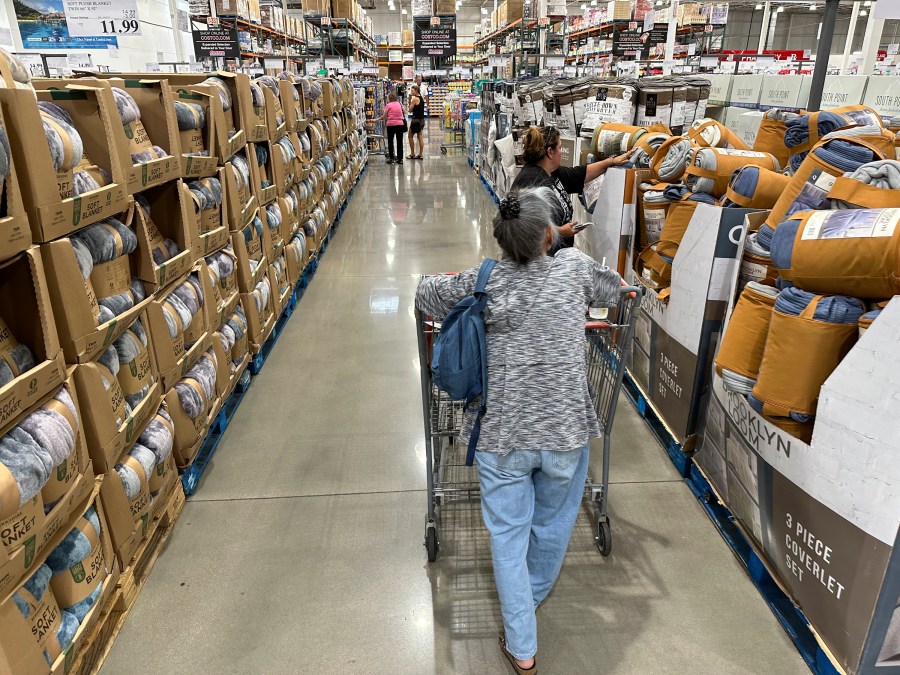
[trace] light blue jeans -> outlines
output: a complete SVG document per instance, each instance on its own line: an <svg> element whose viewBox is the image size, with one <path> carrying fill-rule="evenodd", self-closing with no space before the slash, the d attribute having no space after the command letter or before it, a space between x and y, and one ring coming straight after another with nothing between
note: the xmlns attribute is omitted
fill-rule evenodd
<svg viewBox="0 0 900 675"><path fill-rule="evenodd" d="M558 577L583 495L589 456L589 446L580 450L563 452L557 451L517 450L502 456L492 453L477 452L483 518L490 535L494 575L501 606L507 649L517 659L525 660L533 657L537 650L537 632L535 610L550 592Z"/></svg>

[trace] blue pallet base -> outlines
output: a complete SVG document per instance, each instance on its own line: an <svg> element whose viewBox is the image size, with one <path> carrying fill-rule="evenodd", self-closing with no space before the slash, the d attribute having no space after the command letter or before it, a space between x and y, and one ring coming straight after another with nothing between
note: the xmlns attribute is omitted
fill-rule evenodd
<svg viewBox="0 0 900 675"><path fill-rule="evenodd" d="M700 471L682 451L681 446L671 435L644 395L626 370L623 386L624 392L664 450L704 509L723 538L745 567L748 575L814 675L838 675L839 671L819 645L808 622L803 614L779 587L746 537L734 521L734 516L726 506L721 503ZM482 183L496 203L497 197L484 178L479 176Z"/></svg>
<svg viewBox="0 0 900 675"><path fill-rule="evenodd" d="M183 471L181 479L186 497L192 495L196 490L200 480L210 460L214 454L224 434L252 381L250 377L249 369L245 368L238 381L234 390L228 398L210 426L205 440L193 463Z"/></svg>
<svg viewBox="0 0 900 675"><path fill-rule="evenodd" d="M250 372L254 375L258 374L268 359L276 343L293 312L293 305L295 301L292 294L289 299L289 304L282 312L276 321L275 325L270 335L264 342L259 352L252 357L250 364Z"/></svg>

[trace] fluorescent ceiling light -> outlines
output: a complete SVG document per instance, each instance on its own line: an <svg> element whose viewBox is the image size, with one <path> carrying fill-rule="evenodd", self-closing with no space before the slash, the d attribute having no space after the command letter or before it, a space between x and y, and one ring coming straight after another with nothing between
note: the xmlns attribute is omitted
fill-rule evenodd
<svg viewBox="0 0 900 675"><path fill-rule="evenodd" d="M863 9L859 11L859 16L867 16L868 13L867 10Z"/></svg>
<svg viewBox="0 0 900 675"><path fill-rule="evenodd" d="M871 7L872 3L872 0L865 0L865 2L863 3L865 7Z"/></svg>
<svg viewBox="0 0 900 675"><path fill-rule="evenodd" d="M755 6L755 10L761 10L764 8L762 4L758 4Z"/></svg>
<svg viewBox="0 0 900 675"><path fill-rule="evenodd" d="M811 11L815 11L817 7L815 4L810 4L809 6L809 10Z"/></svg>
<svg viewBox="0 0 900 675"><path fill-rule="evenodd" d="M776 9L776 13L781 13L784 11L784 7L782 6L780 6Z"/></svg>

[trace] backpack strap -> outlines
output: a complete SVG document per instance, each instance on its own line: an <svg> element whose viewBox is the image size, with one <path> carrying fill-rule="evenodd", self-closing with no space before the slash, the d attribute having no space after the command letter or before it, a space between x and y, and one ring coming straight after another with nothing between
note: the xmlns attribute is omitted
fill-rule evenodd
<svg viewBox="0 0 900 675"><path fill-rule="evenodd" d="M475 294L484 294L491 273L496 265L496 260L487 257L482 263L479 270L474 291Z"/></svg>
<svg viewBox="0 0 900 675"><path fill-rule="evenodd" d="M486 412L487 388L487 348L484 333L479 335L481 342L480 346L482 374L482 389L481 400L470 436L466 459L466 466L473 466L478 439L480 435L482 419ZM481 263L474 292L485 305L487 301L485 289L492 271L497 263L494 259L488 258Z"/></svg>

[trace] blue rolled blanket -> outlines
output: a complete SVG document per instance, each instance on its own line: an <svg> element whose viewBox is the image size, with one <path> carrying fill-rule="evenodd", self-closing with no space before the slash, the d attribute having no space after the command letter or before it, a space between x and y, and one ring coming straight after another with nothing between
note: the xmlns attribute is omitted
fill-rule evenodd
<svg viewBox="0 0 900 675"><path fill-rule="evenodd" d="M24 618L29 618L33 611L37 610L49 588L50 581L53 574L47 564L42 564L13 596L13 601ZM60 611L60 624L56 630L52 647L53 655L45 649L43 654L48 665L52 665L55 658L69 646L80 624L79 620L69 611Z"/></svg>
<svg viewBox="0 0 900 675"><path fill-rule="evenodd" d="M82 563L90 554L94 547L88 536L92 535L95 540L99 541L101 530L99 518L94 506L91 506L74 527L51 553L46 560L46 564L52 572L54 578L62 574L68 573L71 568ZM73 614L80 624L98 599L102 588L102 582L88 597L69 607L59 607Z"/></svg>
<svg viewBox="0 0 900 675"><path fill-rule="evenodd" d="M789 149L810 141L809 127L810 113L797 118L786 120L786 129L784 138L785 146ZM820 139L829 133L846 126L851 123L844 116L826 111L822 111L817 114L817 123L818 135ZM793 170L798 169L808 151L790 155L790 165Z"/></svg>

